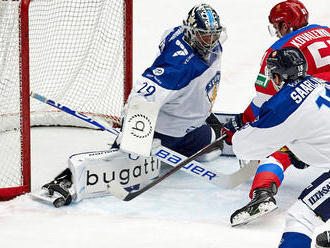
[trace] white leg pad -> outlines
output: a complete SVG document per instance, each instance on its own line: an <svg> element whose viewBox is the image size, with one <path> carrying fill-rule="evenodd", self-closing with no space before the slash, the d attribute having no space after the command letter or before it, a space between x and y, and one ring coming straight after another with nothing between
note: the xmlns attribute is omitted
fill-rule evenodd
<svg viewBox="0 0 330 248"><path fill-rule="evenodd" d="M79 201L85 198L104 196L110 194L107 190L107 185L110 181L114 180L118 181L123 188L129 188L134 186L140 188L144 185L151 181L149 180L159 176L160 164L159 160L154 157L142 157L119 151L115 149L105 151L82 153L71 156L69 160L69 167L72 173L72 178L75 194L74 201Z"/></svg>

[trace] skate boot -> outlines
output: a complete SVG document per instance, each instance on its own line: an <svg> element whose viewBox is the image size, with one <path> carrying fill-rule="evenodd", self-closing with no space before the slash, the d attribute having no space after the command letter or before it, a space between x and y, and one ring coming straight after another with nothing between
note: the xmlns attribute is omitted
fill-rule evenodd
<svg viewBox="0 0 330 248"><path fill-rule="evenodd" d="M324 232L318 235L317 235L316 239L316 243L315 247L318 248L325 248L330 247L330 231L324 231Z"/></svg>
<svg viewBox="0 0 330 248"><path fill-rule="evenodd" d="M52 181L42 186L41 191L33 194L30 194L35 198L50 203L57 208L61 207L65 205L69 205L72 201L72 195L70 191L72 184L71 178L72 174L71 172L68 168L65 170Z"/></svg>
<svg viewBox="0 0 330 248"><path fill-rule="evenodd" d="M235 226L249 223L259 217L264 215L277 209L276 201L274 197L277 191L276 183L273 183L270 188L258 188L253 191L253 197L251 201L247 205L240 209L234 212L231 216L230 221L232 226Z"/></svg>

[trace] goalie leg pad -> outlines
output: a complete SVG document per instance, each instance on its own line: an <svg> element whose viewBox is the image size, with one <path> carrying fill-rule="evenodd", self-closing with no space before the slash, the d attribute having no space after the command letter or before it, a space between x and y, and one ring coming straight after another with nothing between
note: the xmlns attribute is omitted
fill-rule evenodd
<svg viewBox="0 0 330 248"><path fill-rule="evenodd" d="M159 176L160 164L159 160L154 157L143 157L122 152L116 149L112 149L106 151L77 154L70 157L69 162L69 167L72 173L72 180L75 193L75 201L79 201L86 198L103 196L109 194L107 187L108 183L113 180L117 181L122 187L129 191L132 190L137 190L144 185L150 182L151 179Z"/></svg>

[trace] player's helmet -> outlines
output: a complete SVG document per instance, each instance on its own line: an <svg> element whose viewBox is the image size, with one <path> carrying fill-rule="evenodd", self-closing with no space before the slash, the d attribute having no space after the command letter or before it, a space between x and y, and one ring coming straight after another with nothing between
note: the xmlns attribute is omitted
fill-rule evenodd
<svg viewBox="0 0 330 248"><path fill-rule="evenodd" d="M297 48L293 47L285 47L278 50L272 51L267 59L267 73L270 78L274 79L276 74L278 75L283 83L281 86L275 86L278 90L282 88L286 83L291 83L295 81L303 78L306 76L307 66L307 62L305 57L301 51Z"/></svg>
<svg viewBox="0 0 330 248"><path fill-rule="evenodd" d="M200 4L195 6L189 11L188 16L183 22L184 30L184 35L185 39L196 52L203 58L207 57L218 44L219 39L223 28L220 22L219 16L216 12L210 5L206 4Z"/></svg>
<svg viewBox="0 0 330 248"><path fill-rule="evenodd" d="M308 24L308 20L309 14L307 10L303 4L300 1L296 0L286 0L275 5L271 10L269 16L269 22L272 24L276 24L280 26L283 22L287 24L290 29L295 30L296 30Z"/></svg>

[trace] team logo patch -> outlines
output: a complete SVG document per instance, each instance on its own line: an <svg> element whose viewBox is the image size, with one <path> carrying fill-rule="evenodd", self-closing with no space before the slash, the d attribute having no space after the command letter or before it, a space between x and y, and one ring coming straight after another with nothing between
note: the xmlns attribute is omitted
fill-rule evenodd
<svg viewBox="0 0 330 248"><path fill-rule="evenodd" d="M217 90L220 80L221 75L220 72L217 72L215 76L210 80L206 86L205 91L206 91L210 102L213 102L216 98L217 94Z"/></svg>
<svg viewBox="0 0 330 248"><path fill-rule="evenodd" d="M153 74L156 76L159 76L163 74L164 73L164 69L160 67L158 67L153 70Z"/></svg>
<svg viewBox="0 0 330 248"><path fill-rule="evenodd" d="M263 74L259 74L255 83L255 84L260 86L264 88L267 88L269 81L267 77Z"/></svg>

